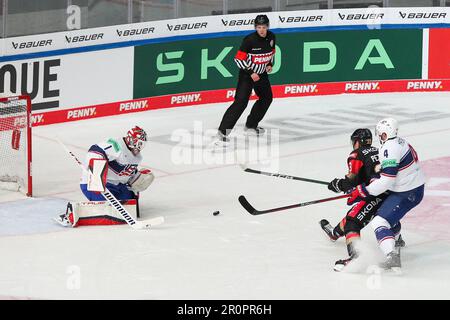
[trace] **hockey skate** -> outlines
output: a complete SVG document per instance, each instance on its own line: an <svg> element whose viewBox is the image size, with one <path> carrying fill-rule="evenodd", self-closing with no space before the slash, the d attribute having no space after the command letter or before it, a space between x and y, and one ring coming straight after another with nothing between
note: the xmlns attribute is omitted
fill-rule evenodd
<svg viewBox="0 0 450 320"><path fill-rule="evenodd" d="M69 217L72 212L72 207L71 203L68 203L66 211L66 213L60 215L52 219L59 224L64 227L72 227L72 223L69 218Z"/></svg>
<svg viewBox="0 0 450 320"><path fill-rule="evenodd" d="M248 136L260 136L264 135L266 131L265 129L261 127L251 128L245 127L244 129L244 133Z"/></svg>
<svg viewBox="0 0 450 320"><path fill-rule="evenodd" d="M219 130L216 136L212 142L211 146L214 148L225 148L229 146L230 142L230 138L222 133Z"/></svg>
<svg viewBox="0 0 450 320"><path fill-rule="evenodd" d="M72 225L69 220L65 213L61 215L57 217L53 218L53 220L59 224L64 227L71 227Z"/></svg>
<svg viewBox="0 0 450 320"><path fill-rule="evenodd" d="M351 262L356 258L354 258L350 257L346 259L342 259L335 262L334 271L339 272L340 272Z"/></svg>
<svg viewBox="0 0 450 320"><path fill-rule="evenodd" d="M319 223L322 229L326 234L329 239L333 242L337 241L339 237L335 236L333 230L334 232L334 228L331 225L326 219L322 219Z"/></svg>
<svg viewBox="0 0 450 320"><path fill-rule="evenodd" d="M391 270L395 272L400 272L401 267L401 263L400 252L397 252L393 251L387 255L387 257L386 261L380 264L380 268L384 269L385 270Z"/></svg>

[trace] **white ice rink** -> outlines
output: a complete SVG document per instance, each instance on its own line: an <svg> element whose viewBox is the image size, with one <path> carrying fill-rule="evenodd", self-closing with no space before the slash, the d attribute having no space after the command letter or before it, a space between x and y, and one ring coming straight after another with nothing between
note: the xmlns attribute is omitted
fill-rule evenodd
<svg viewBox="0 0 450 320"><path fill-rule="evenodd" d="M258 210L336 195L324 186L245 173L237 164L176 164L172 161L177 154L173 149L176 144L171 139L172 132L193 131L199 120L204 129L216 129L227 104L176 108L34 128L33 166L35 199L27 199L17 194L0 192L0 298L79 299L119 298L132 299L277 299L352 298L450 298L450 93L411 93L399 94L348 95L280 99L275 101L262 124L267 128L279 128L279 155L271 159L273 166L279 161L279 172L328 181L346 174L346 158L350 150L349 136L355 128L367 126L372 128L381 117L392 115L400 121L400 135L405 136L416 149L426 173L428 183L424 201L403 220L403 235L408 246L402 251L403 271L402 276L380 273L374 266L381 259L371 227L363 231L364 254L354 272L337 273L332 270L335 261L347 256L344 240L332 243L325 238L318 224L319 219L326 218L335 225L348 210L345 201L337 201L256 217L249 215L236 200L243 193ZM135 231L127 226L60 228L50 218L64 211L67 200L83 200L78 184L80 170L55 141L59 138L81 157L90 145L110 137L119 137L134 124L143 125L152 139L143 152L145 165L153 169L157 178L152 186L142 195L141 208L144 219L164 215L166 223L149 231ZM240 120L237 132L242 130L244 117ZM252 168L269 168L253 163ZM220 216L211 214L220 209Z"/></svg>

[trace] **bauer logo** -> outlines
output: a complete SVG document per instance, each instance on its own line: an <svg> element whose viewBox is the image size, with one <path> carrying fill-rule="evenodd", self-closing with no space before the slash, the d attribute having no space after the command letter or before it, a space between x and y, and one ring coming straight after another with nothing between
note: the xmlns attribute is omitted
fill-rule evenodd
<svg viewBox="0 0 450 320"><path fill-rule="evenodd" d="M148 108L148 101L146 100L142 100L144 101L137 101L124 103L120 103L119 112L128 111L139 110Z"/></svg>
<svg viewBox="0 0 450 320"><path fill-rule="evenodd" d="M128 29L122 30L116 29L116 32L119 37L127 37L139 35L143 35L150 34L154 33L155 29L154 27L144 27L146 28L134 29Z"/></svg>
<svg viewBox="0 0 450 320"><path fill-rule="evenodd" d="M295 94L312 93L316 93L320 90L317 89L317 85L294 85L292 86L286 86L284 90L284 93L287 94Z"/></svg>
<svg viewBox="0 0 450 320"><path fill-rule="evenodd" d="M91 108L72 110L68 111L67 115L67 119L69 120L72 119L87 118L92 117L96 115L96 107L91 107Z"/></svg>
<svg viewBox="0 0 450 320"><path fill-rule="evenodd" d="M20 42L16 42L12 41L11 43L14 50L20 50L34 48L42 48L47 47L52 45L53 41L52 39L48 39L44 40L32 41Z"/></svg>
<svg viewBox="0 0 450 320"><path fill-rule="evenodd" d="M415 20L420 19L444 19L447 17L447 13L443 12L415 12L411 13L399 11L399 14L402 19L411 19Z"/></svg>
<svg viewBox="0 0 450 320"><path fill-rule="evenodd" d="M228 27L239 26L253 26L254 22L254 19L243 19L229 20L221 19L221 21L223 25Z"/></svg>
<svg viewBox="0 0 450 320"><path fill-rule="evenodd" d="M80 43L89 42L93 41L102 40L104 36L104 33L95 33L93 34L72 36L65 36L66 42L69 43Z"/></svg>
<svg viewBox="0 0 450 320"><path fill-rule="evenodd" d="M345 86L345 91L373 91L378 90L380 89L379 84L379 82L366 82L364 83L346 83Z"/></svg>
<svg viewBox="0 0 450 320"><path fill-rule="evenodd" d="M344 21L352 21L371 20L382 20L384 17L384 13L363 13L365 14L356 13L346 14L342 13L338 13L338 16L340 20Z"/></svg>
<svg viewBox="0 0 450 320"><path fill-rule="evenodd" d="M207 28L208 22L197 22L199 23L180 24L173 25L169 24L167 24L167 27L169 31L177 31L192 30L196 30L204 28Z"/></svg>
<svg viewBox="0 0 450 320"><path fill-rule="evenodd" d="M323 15L314 15L312 16L278 16L281 23L299 23L312 22L323 21Z"/></svg>
<svg viewBox="0 0 450 320"><path fill-rule="evenodd" d="M411 91L418 90L436 90L443 89L442 82L443 81L412 81L407 83L407 90L413 90Z"/></svg>
<svg viewBox="0 0 450 320"><path fill-rule="evenodd" d="M171 103L172 105L176 104L180 104L196 102L200 102L201 100L201 94L199 93L195 94L191 94L183 95L172 96L171 99Z"/></svg>

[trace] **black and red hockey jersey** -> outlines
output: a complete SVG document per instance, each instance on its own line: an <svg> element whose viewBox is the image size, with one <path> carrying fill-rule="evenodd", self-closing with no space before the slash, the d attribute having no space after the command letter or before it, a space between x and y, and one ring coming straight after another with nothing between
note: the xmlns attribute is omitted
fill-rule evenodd
<svg viewBox="0 0 450 320"><path fill-rule="evenodd" d="M240 48L234 59L239 68L250 74L254 73L261 74L265 73L268 65L272 67L275 53L275 34L268 30L266 37L260 37L256 31L255 31L244 38Z"/></svg>
<svg viewBox="0 0 450 320"><path fill-rule="evenodd" d="M378 148L371 146L363 146L351 152L347 160L348 167L350 175L355 176L350 179L347 177L341 180L339 184L340 190L346 192L363 183L367 185L370 183L370 180L378 175L376 168L379 164Z"/></svg>

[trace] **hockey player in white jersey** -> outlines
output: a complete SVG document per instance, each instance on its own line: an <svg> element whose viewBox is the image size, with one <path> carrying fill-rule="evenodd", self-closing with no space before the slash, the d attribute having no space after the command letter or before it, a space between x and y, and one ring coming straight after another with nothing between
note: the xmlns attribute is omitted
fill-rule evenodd
<svg viewBox="0 0 450 320"><path fill-rule="evenodd" d="M80 188L82 192L89 201L85 202L69 203L67 209L66 213L56 218L56 221L64 226L99 225L121 224L125 223L121 216L106 202L103 196L100 192L93 191L89 184L91 183L93 172L98 172L99 178L96 180L102 180L102 184L119 200L121 200L123 205L128 208L131 214L136 215L136 210L137 200L139 193L147 189L154 179L153 173L149 169L137 168L142 161L142 157L141 153L147 141L147 134L142 128L135 126L127 132L127 136L117 139L111 138L106 141L93 145L90 147L86 156L85 165L88 170L83 170L80 184ZM100 171L94 169L98 164L102 166Z"/></svg>
<svg viewBox="0 0 450 320"><path fill-rule="evenodd" d="M356 187L347 201L351 204L366 199L371 196L377 196L388 190L390 191L389 195L380 207L371 223L380 248L386 257L386 261L381 266L386 269L395 269L401 267L400 252L395 249L395 243L394 234L400 230L400 221L409 211L415 207L422 201L424 194L425 177L420 167L417 154L413 147L404 139L397 136L398 128L398 122L394 119L388 118L380 121L376 127L376 132L379 138L381 145L379 152L379 157L381 165L381 174L380 178L373 181L367 186L363 184Z"/></svg>

